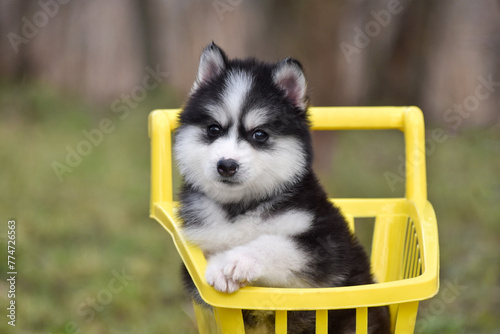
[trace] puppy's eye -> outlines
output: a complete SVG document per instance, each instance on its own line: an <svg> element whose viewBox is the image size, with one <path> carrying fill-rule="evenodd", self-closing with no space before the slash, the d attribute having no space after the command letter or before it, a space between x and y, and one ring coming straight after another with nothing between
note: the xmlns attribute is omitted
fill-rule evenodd
<svg viewBox="0 0 500 334"><path fill-rule="evenodd" d="M210 125L207 129L207 134L211 137L219 137L221 134L221 128L217 125Z"/></svg>
<svg viewBox="0 0 500 334"><path fill-rule="evenodd" d="M269 135L265 132L261 130L255 130L252 135L252 139L258 143L262 143L266 142L269 137Z"/></svg>

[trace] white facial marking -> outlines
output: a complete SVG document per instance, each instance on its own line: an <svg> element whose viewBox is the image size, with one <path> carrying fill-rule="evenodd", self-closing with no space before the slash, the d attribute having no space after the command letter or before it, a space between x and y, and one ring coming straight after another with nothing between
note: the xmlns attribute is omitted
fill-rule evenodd
<svg viewBox="0 0 500 334"><path fill-rule="evenodd" d="M236 71L230 73L225 84L225 88L222 94L223 94L222 100L224 104L225 108L225 112L229 114L232 120L237 121L241 113L242 108L246 98L253 84L253 78L249 73L241 71Z"/></svg>
<svg viewBox="0 0 500 334"><path fill-rule="evenodd" d="M243 120L243 125L245 129L250 130L254 129L268 122L269 120L268 111L264 109L260 108L250 110L244 117Z"/></svg>
<svg viewBox="0 0 500 334"><path fill-rule="evenodd" d="M253 80L250 74L240 71L232 72L228 75L222 95L222 99L223 103L221 105L212 103L205 106L206 110L221 126L226 127L232 122L234 124L239 119L244 102L253 84Z"/></svg>
<svg viewBox="0 0 500 334"><path fill-rule="evenodd" d="M226 111L226 108L222 108L220 105L214 104L210 104L206 106L207 113L212 116L223 128L226 128L232 120L231 118L231 114Z"/></svg>

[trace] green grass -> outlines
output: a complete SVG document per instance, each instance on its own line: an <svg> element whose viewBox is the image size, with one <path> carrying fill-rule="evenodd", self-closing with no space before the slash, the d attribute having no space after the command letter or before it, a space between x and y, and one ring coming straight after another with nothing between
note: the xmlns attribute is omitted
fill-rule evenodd
<svg viewBox="0 0 500 334"><path fill-rule="evenodd" d="M74 97L60 96L46 86L37 84L13 85L2 83L0 87L0 132L2 136L0 143L0 241L0 270L3 279L6 272L6 244L7 220L14 218L17 224L16 264L18 273L16 292L17 318L15 330L8 325L5 316L7 287L5 279L0 280L1 333L195 333L195 327L178 276L180 261L169 235L159 224L148 218L149 184L149 140L147 134L147 115L153 108L178 107L180 103L165 87L153 92L122 120L107 107L92 107ZM429 197L436 211L439 225L441 254L441 293L432 300L421 304L417 329L426 333L493 333L499 329L500 293L498 250L500 242L500 177L500 134L498 130L468 129L438 145L428 157ZM322 158L326 162L318 172L333 197L401 197L405 191L401 182L390 187L385 176L388 171L398 175L398 156L402 153L401 134L389 131L371 132L339 132L332 139L333 158ZM65 164L68 145L75 150L85 138L81 131L96 129L103 118L108 118L114 128L73 168L59 180L52 166L55 161ZM458 292L452 299L449 290L459 284ZM126 279L115 279L123 271Z"/></svg>

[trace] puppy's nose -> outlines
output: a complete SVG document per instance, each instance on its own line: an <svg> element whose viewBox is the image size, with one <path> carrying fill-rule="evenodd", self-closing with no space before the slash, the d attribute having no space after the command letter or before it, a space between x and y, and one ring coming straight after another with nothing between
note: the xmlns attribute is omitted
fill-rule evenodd
<svg viewBox="0 0 500 334"><path fill-rule="evenodd" d="M239 167L238 163L235 160L231 159L222 159L218 161L217 166L217 170L220 175L224 177L232 177L237 171Z"/></svg>

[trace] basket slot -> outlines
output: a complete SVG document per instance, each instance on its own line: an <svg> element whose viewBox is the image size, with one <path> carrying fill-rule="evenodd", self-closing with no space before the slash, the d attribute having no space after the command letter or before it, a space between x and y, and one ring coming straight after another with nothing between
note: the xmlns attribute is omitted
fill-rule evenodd
<svg viewBox="0 0 500 334"><path fill-rule="evenodd" d="M422 271L421 262L421 255L419 242L417 233L414 222L410 219L408 219L403 258L403 264L402 268L404 268L403 273L403 279L412 278L421 275Z"/></svg>
<svg viewBox="0 0 500 334"><path fill-rule="evenodd" d="M409 273L411 266L413 252L412 251L414 239L412 236L412 230L409 224L409 219L408 221L407 230L405 238L405 245L403 257L403 274L402 278L406 278L410 277L410 273Z"/></svg>
<svg viewBox="0 0 500 334"><path fill-rule="evenodd" d="M328 332L328 310L317 310L316 313L316 334L327 334Z"/></svg>
<svg viewBox="0 0 500 334"><path fill-rule="evenodd" d="M354 217L354 229L353 231L355 234L359 243L363 246L368 256L371 256L371 253L373 241L373 236L375 221L375 217Z"/></svg>

